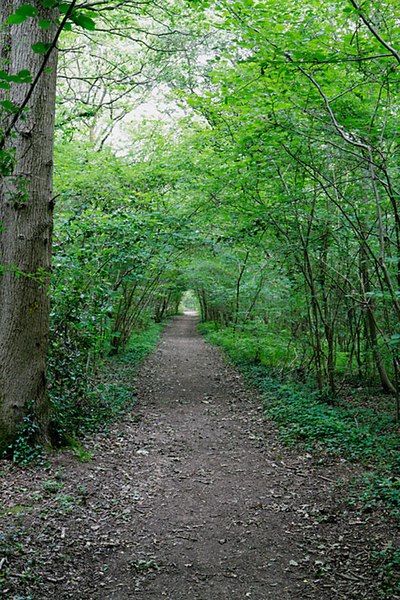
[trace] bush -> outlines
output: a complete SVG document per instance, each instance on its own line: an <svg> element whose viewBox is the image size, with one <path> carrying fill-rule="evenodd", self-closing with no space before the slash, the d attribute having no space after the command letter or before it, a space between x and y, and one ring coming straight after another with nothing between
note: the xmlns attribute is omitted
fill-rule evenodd
<svg viewBox="0 0 400 600"><path fill-rule="evenodd" d="M60 354L52 357L50 390L53 407L52 431L55 442L59 445L67 444L77 436L103 428L125 413L135 403L135 391L133 385L133 378L141 361L155 348L163 325L151 323L146 330L136 332L131 338L127 351L122 355L104 360L99 371L100 375L89 376L85 366L73 352L63 354L61 364L56 360L60 361Z"/></svg>

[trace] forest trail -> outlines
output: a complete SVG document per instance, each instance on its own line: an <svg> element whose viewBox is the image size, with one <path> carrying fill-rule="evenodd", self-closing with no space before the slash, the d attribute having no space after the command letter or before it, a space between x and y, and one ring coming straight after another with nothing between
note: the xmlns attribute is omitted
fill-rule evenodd
<svg viewBox="0 0 400 600"><path fill-rule="evenodd" d="M2 494L17 493L22 506L40 490L50 488L50 492L31 502L31 510L14 515L13 533L20 541L36 579L22 581L16 577L14 587L8 587L7 599L21 597L21 590L35 600L49 599L112 600L246 600L340 600L378 597L376 578L369 571L367 559L372 545L376 549L387 534L374 520L363 519L340 502L340 489L334 493L337 478L349 479L355 469L346 463L282 449L274 428L262 419L261 403L255 392L247 388L236 371L225 363L218 350L206 344L196 331L197 317L188 314L174 319L165 330L156 352L144 363L136 383L140 399L133 413L108 433L97 435L93 441L94 458L84 465L66 454L56 457L46 472L32 470L30 482L16 470L12 486Z"/></svg>

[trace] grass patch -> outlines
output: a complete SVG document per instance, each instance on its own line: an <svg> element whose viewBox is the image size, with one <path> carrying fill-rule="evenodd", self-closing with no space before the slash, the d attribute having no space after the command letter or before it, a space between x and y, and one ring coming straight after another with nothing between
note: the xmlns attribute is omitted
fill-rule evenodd
<svg viewBox="0 0 400 600"><path fill-rule="evenodd" d="M274 370L282 369L295 358L295 352L290 342L290 338L287 331L280 331L278 335L266 330L266 327L261 324L257 323L257 330L254 329L255 325L251 324L246 326L242 325L237 330L233 327L223 327L216 323L199 323L199 329L200 333L205 334L210 342L224 347L232 360L237 363L253 363L262 364Z"/></svg>

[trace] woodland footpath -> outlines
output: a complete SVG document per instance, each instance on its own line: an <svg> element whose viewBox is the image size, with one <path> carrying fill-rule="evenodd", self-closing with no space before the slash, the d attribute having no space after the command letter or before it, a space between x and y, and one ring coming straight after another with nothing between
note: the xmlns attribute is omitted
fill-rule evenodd
<svg viewBox="0 0 400 600"><path fill-rule="evenodd" d="M5 483L42 480L52 461L66 460L65 473L100 459L104 446L92 455L95 436L113 436L135 401L131 385L139 364L155 347L165 320L189 307L199 312L200 332L228 358L262 397L265 421L274 424L287 451L344 463L357 477L342 495L360 511L355 521L394 526L400 510L400 237L399 118L400 16L397 0L358 0L268 2L264 0L164 0L160 3L110 0L1 0L0 11L0 450ZM368 561L378 565L376 594L396 598L400 551L393 534ZM5 537L1 573L8 576L12 557L31 543L11 538ZM1 511L10 518L15 507L8 499Z"/></svg>
<svg viewBox="0 0 400 600"><path fill-rule="evenodd" d="M275 427L263 420L262 400L221 357L215 348L205 344L196 331L196 316L185 315L175 318L167 327L155 353L145 362L135 379L136 401L132 411L117 425L86 440L86 456L63 452L50 458L42 469L8 467L1 496L7 507L2 517L7 543L3 594L8 598L115 599L186 599L331 600L398 598L397 569L385 559L398 540L392 518L385 510L363 510L360 500L349 501L348 485L359 472L359 467L342 458L282 446Z"/></svg>

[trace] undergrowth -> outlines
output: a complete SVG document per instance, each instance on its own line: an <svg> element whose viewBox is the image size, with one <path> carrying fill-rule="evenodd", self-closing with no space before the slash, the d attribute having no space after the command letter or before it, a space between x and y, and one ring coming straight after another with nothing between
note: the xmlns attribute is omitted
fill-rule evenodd
<svg viewBox="0 0 400 600"><path fill-rule="evenodd" d="M18 430L14 443L9 446L4 453L5 457L10 458L14 462L21 465L26 465L35 461L40 461L42 454L42 449L37 439L39 428L33 416L33 411L30 405L28 412Z"/></svg>
<svg viewBox="0 0 400 600"><path fill-rule="evenodd" d="M133 381L139 365L146 356L152 352L158 341L163 325L152 323L145 329L133 334L126 351L122 354L103 360L95 372L83 370L81 361L77 360L75 364L69 359L64 371L50 361L50 394L52 406L52 419L50 429L51 440L55 446L70 446L79 459L84 461L89 459L79 441L82 436L104 429L123 415L132 407L136 399ZM5 455L16 463L22 465L40 461L42 454L42 448L35 440L37 427L32 416L28 415L24 421L13 445L8 448ZM62 377L58 375L62 370Z"/></svg>
<svg viewBox="0 0 400 600"><path fill-rule="evenodd" d="M243 343L240 334L236 334L237 344L230 333L215 328L212 324L202 323L199 330L206 335L210 342L223 347L227 354L239 367L249 380L263 391L265 415L277 424L282 441L287 445L300 444L308 450L319 450L360 463L368 468L368 474L363 476L361 484L361 500L365 506L386 506L395 516L400 517L400 427L395 422L392 414L358 405L322 398L320 394L308 384L292 381L285 381L275 376L273 367L260 363L259 357L250 352L242 353Z"/></svg>
<svg viewBox="0 0 400 600"><path fill-rule="evenodd" d="M324 397L308 383L295 382L292 377L285 381L281 370L278 378L279 369L274 368L270 353L264 353L268 358L265 365L262 359L263 353L252 347L237 332L234 336L231 329L222 330L211 323L203 323L198 327L211 343L221 346L249 381L260 389L263 395L265 416L276 423L283 443L289 446L300 445L309 451L322 451L334 456L343 457L367 467L366 474L360 476L349 491L348 502L353 503L365 510L375 507L386 508L395 518L400 519L400 427L394 421L393 415L383 410L377 410ZM382 551L373 553L372 559L373 567L381 581L383 597L388 598L400 593L400 549L391 546ZM277 354L282 354L278 347ZM261 338L257 343L262 344Z"/></svg>
<svg viewBox="0 0 400 600"><path fill-rule="evenodd" d="M132 335L127 349L123 354L115 356L104 361L97 375L82 383L86 386L85 394L76 396L53 395L54 415L54 422L57 434L60 438L61 442L70 440L72 436L90 433L105 428L124 414L135 403L135 390L133 386L133 379L139 364L155 347L159 338L162 328L161 324L152 323L149 327Z"/></svg>
<svg viewBox="0 0 400 600"><path fill-rule="evenodd" d="M375 552L372 557L373 563L375 568L379 574L382 584L383 591L387 598L397 597L400 592L400 549L397 549L390 545L383 550Z"/></svg>

